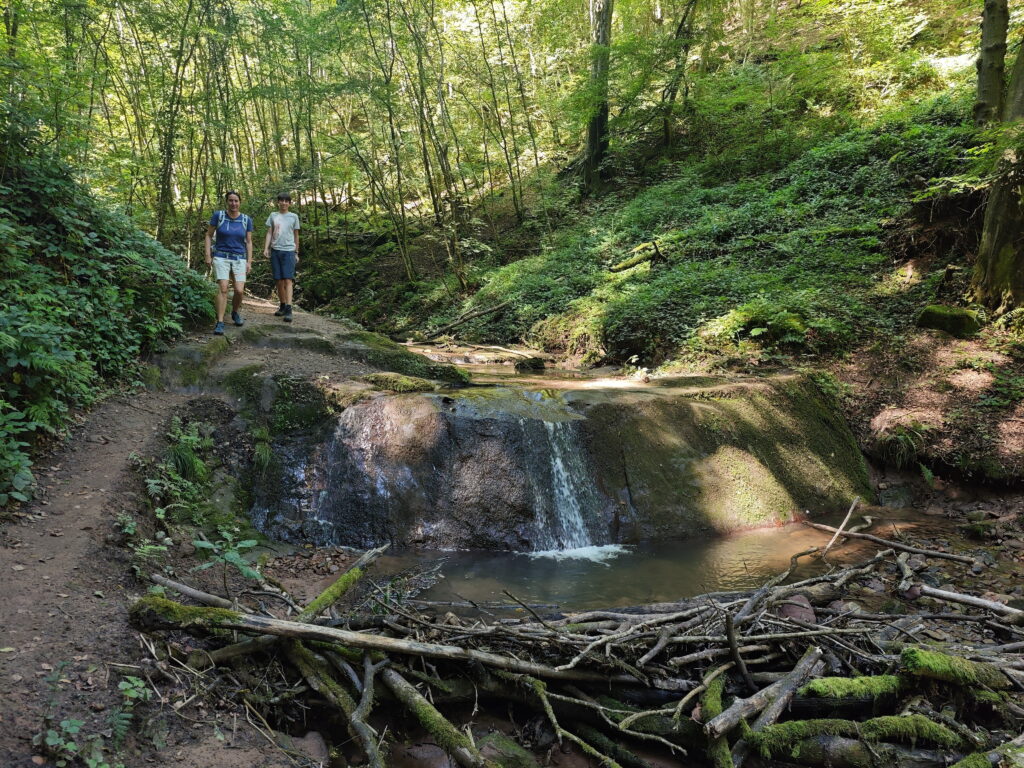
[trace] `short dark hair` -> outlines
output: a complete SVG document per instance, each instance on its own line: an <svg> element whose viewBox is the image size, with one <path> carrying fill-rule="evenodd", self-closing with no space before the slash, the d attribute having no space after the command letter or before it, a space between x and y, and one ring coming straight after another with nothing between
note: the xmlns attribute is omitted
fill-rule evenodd
<svg viewBox="0 0 1024 768"><path fill-rule="evenodd" d="M292 199L290 193L286 192L280 192L277 196L277 201L286 201L291 202Z"/></svg>
<svg viewBox="0 0 1024 768"><path fill-rule="evenodd" d="M225 200L232 195L235 195L240 201L241 197L240 193L234 190L228 190L224 195Z"/></svg>

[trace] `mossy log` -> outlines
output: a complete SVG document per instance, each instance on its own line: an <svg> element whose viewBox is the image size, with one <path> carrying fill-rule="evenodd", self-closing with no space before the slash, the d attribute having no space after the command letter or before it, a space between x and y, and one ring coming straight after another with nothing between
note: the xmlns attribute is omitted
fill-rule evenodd
<svg viewBox="0 0 1024 768"><path fill-rule="evenodd" d="M369 550L362 555L326 589L315 598L295 619L300 622L309 622L328 609L342 598L363 575L366 568L386 551L389 545ZM189 666L198 670L222 664L226 661L266 649L278 641L276 637L266 636L243 641L210 652L198 651L192 654L188 661Z"/></svg>
<svg viewBox="0 0 1024 768"><path fill-rule="evenodd" d="M914 744L922 743L949 750L964 746L962 738L949 728L920 714L878 717L861 722L839 719L814 719L794 721L771 725L757 733L749 731L744 738L766 758L783 756L791 751L796 745L821 736L836 736L856 738L873 743L892 742Z"/></svg>
<svg viewBox="0 0 1024 768"><path fill-rule="evenodd" d="M285 655L292 664L302 675L311 688L319 693L333 706L343 714L353 736L359 740L367 754L371 767L382 768L383 764L376 745L376 734L363 722L357 724L355 716L357 704L340 683L334 679L326 662L297 641L289 641L284 644Z"/></svg>
<svg viewBox="0 0 1024 768"><path fill-rule="evenodd" d="M417 720L431 735L440 747L446 751L462 768L496 768L493 763L485 760L467 735L460 731L446 718L411 684L393 669L384 669L381 674L383 680L394 695L414 716Z"/></svg>
<svg viewBox="0 0 1024 768"><path fill-rule="evenodd" d="M932 650L911 646L903 649L901 653L901 664L903 672L909 675L942 681L965 687L980 686L998 690L1009 689L1013 684L997 666L982 662L976 662Z"/></svg>
<svg viewBox="0 0 1024 768"><path fill-rule="evenodd" d="M860 739L838 736L822 735L795 742L784 756L785 762L811 766L827 766L831 768L867 768L871 766L886 766L890 768L946 768L949 764L950 755L948 751L923 749L888 743L870 744ZM770 759L760 764L768 766L778 765L778 760Z"/></svg>
<svg viewBox="0 0 1024 768"><path fill-rule="evenodd" d="M704 729L708 737L715 738L723 736L738 725L740 721L758 713L782 696L791 697L793 692L810 676L823 656L821 648L812 645L806 652L791 672L783 679L770 685L745 699L738 699L726 710L706 722Z"/></svg>
<svg viewBox="0 0 1024 768"><path fill-rule="evenodd" d="M408 655L463 661L475 661L494 668L554 679L597 682L614 682L637 683L638 679L631 675L610 675L574 670L562 670L497 654L454 646L406 640L311 624L283 620L213 608L185 606L157 596L148 596L138 600L129 612L133 626L141 630L172 629L196 630L225 629L304 640L321 641L356 648Z"/></svg>
<svg viewBox="0 0 1024 768"><path fill-rule="evenodd" d="M724 690L725 676L720 676L711 681L702 695L700 701L702 717L709 720L708 725L723 714L723 705L722 698ZM730 751L728 742L724 735L712 735L706 724L707 744L706 750L709 759L715 768L733 768L733 761Z"/></svg>

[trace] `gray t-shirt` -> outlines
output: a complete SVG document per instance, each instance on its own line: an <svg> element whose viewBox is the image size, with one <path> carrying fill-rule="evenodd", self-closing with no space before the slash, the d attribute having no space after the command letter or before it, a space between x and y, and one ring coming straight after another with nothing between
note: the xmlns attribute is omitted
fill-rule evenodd
<svg viewBox="0 0 1024 768"><path fill-rule="evenodd" d="M292 212L283 214L279 212L271 212L266 221L266 226L273 228L271 248L284 251L292 251L296 250L294 232L301 229L300 222L298 215Z"/></svg>

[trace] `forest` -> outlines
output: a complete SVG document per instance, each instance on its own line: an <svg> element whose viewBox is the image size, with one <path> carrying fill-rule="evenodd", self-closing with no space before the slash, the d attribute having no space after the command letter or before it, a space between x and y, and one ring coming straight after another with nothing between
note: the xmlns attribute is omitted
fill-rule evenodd
<svg viewBox="0 0 1024 768"><path fill-rule="evenodd" d="M498 701L509 722L540 712L545 738L513 734L536 758L554 742L572 765L795 764L998 765L1019 758L1021 597L1024 434L1024 14L1007 0L9 0L0 43L0 553L20 580L42 563L48 590L94 598L55 663L38 641L70 615L39 597L43 581L14 581L0 668L22 682L27 660L44 671L16 689L33 723L0 714L0 759L108 768L165 759L162 745L188 746L180 723L156 734L172 700L223 737L231 705L271 744L238 759L261 765L396 765L420 734L461 765L518 764L475 741L476 696ZM800 522L832 540L802 552L788 542L744 578L630 605L623 594L594 611L501 593L497 600L416 601L441 578L421 564L377 581L384 550L552 552L723 536ZM215 284L203 260L207 224L232 190L255 225L256 260L246 283L246 325L213 337ZM278 193L289 193L302 223L295 326L272 325L275 280L260 248ZM113 632L114 683L93 708L94 668L74 654L93 623ZM321 761L266 735L328 730L341 724ZM889 548L860 564L824 555L867 540ZM917 510L913 543L895 521L862 533L892 510ZM97 580L78 595L73 570L98 561ZM406 712L403 729L373 709L380 697ZM80 514L83 542L61 539ZM487 609L526 612L485 623ZM195 765L234 768L211 758L198 750ZM860 502L867 522L845 529Z"/></svg>

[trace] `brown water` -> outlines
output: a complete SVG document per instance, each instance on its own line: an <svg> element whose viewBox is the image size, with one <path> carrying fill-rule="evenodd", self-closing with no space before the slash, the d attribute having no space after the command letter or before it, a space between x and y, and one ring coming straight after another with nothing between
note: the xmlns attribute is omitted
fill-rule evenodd
<svg viewBox="0 0 1024 768"><path fill-rule="evenodd" d="M788 568L791 555L815 546L824 547L832 535L796 523L785 527L747 531L716 539L656 542L626 547L604 547L547 555L500 552L417 552L389 558L388 569L398 569L443 558L443 580L419 597L424 600L447 602L509 602L505 589L526 603L561 606L564 610L624 606L671 601L713 591L753 588ZM936 518L925 518L912 510L883 511L871 531L888 539L900 532L911 533L925 526L930 534L935 534ZM867 542L851 541L829 551L829 562L836 566L870 558L880 547ZM794 578L806 577L829 568L823 561L804 557ZM837 526L845 512L819 520Z"/></svg>

